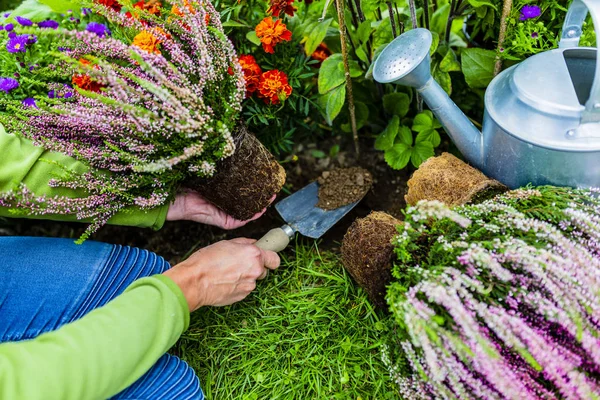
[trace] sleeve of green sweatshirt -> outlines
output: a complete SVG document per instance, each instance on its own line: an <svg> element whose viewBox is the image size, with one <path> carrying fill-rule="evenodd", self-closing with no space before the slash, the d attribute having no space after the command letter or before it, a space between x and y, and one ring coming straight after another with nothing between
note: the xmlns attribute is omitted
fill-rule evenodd
<svg viewBox="0 0 600 400"><path fill-rule="evenodd" d="M30 141L20 136L7 133L0 123L0 193L13 189L21 183L38 196L63 196L72 198L85 197L86 193L82 190L76 190L64 188L53 188L48 185L48 181L65 172L53 164L41 160L55 161L69 170L79 173L87 172L88 166L73 158L60 153L47 151L41 147L35 145ZM150 227L156 230L163 226L170 205L166 205L145 211L138 208L130 208L116 214L109 220L109 224L143 227ZM19 217L68 221L77 221L76 215L57 215L29 216L19 214ZM7 207L0 207L0 216L9 217L14 216Z"/></svg>
<svg viewBox="0 0 600 400"><path fill-rule="evenodd" d="M137 281L130 285L125 292L104 306L91 312L79 320L66 325L56 331L44 334L32 340L0 344L0 399L52 400L57 399L66 400L105 399L119 393L140 378L176 341L189 325L188 305L180 289L174 282L164 275L155 275Z"/></svg>

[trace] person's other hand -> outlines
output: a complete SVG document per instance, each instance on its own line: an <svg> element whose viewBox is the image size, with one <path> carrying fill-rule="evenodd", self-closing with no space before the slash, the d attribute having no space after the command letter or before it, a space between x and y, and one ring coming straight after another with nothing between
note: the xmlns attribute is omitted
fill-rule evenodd
<svg viewBox="0 0 600 400"><path fill-rule="evenodd" d="M189 309L193 311L203 306L220 306L229 305L244 299L255 289L257 280L264 279L267 275L269 269L277 269L280 263L280 259L276 252L263 250L254 245L256 241L252 239L239 238L228 241L222 241L199 250L186 260L167 271L163 273L170 278L181 288L188 303Z"/></svg>
<svg viewBox="0 0 600 400"><path fill-rule="evenodd" d="M219 227L228 230L240 228L248 223L261 217L265 213L266 208L246 221L242 221L235 219L221 210L197 193L193 191L188 191L177 195L174 203L170 205L166 219L168 221L187 220ZM271 201L275 199L274 195Z"/></svg>

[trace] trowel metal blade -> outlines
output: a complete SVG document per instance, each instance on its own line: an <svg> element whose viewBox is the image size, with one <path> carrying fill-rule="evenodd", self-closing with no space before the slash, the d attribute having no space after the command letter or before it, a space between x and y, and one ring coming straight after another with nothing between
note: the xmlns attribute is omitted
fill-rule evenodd
<svg viewBox="0 0 600 400"><path fill-rule="evenodd" d="M285 221L289 225L296 231L307 237L315 239L319 238L357 205L360 200L333 210L324 210L317 207L319 186L318 182L314 182L279 202L274 206Z"/></svg>

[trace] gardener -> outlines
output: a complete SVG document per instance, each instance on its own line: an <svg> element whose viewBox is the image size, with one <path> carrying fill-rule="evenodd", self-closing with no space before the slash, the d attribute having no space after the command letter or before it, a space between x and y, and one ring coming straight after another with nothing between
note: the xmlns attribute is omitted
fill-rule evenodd
<svg viewBox="0 0 600 400"><path fill-rule="evenodd" d="M102 399L114 396L118 399L202 399L203 395L195 372L179 358L165 353L189 326L189 313L203 306L223 306L242 300L255 288L256 280L266 277L268 269L278 268L280 260L276 253L260 250L249 238L224 241L202 249L171 269L164 259L148 251L88 241L78 246L69 239L2 237L0 244L0 399ZM23 138L7 134L0 124L0 192L6 192L20 182L37 195L78 196L82 193L63 188L51 188L48 180L64 171L58 165L72 171L85 170L84 164L64 155L45 151ZM146 212L131 210L113 216L112 223L160 228L165 220L187 219L231 229L245 224L228 217L193 192L178 196L173 205ZM0 208L0 216L11 216L7 208Z"/></svg>

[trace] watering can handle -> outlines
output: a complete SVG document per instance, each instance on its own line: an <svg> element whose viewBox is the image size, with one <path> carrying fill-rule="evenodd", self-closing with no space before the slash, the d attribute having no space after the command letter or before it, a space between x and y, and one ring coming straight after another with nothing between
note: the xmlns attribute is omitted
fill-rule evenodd
<svg viewBox="0 0 600 400"><path fill-rule="evenodd" d="M561 38L559 45L560 48L570 48L578 46L582 33L583 23L589 11L592 18L596 31L600 31L600 0L574 0L569 8L563 27ZM570 132L568 136L572 138L589 137L590 133L597 130L596 123L600 122L600 51L596 50L597 58L594 82L591 89L590 96L585 106L586 108L582 115L580 128ZM593 126L587 124L589 123L595 124Z"/></svg>

